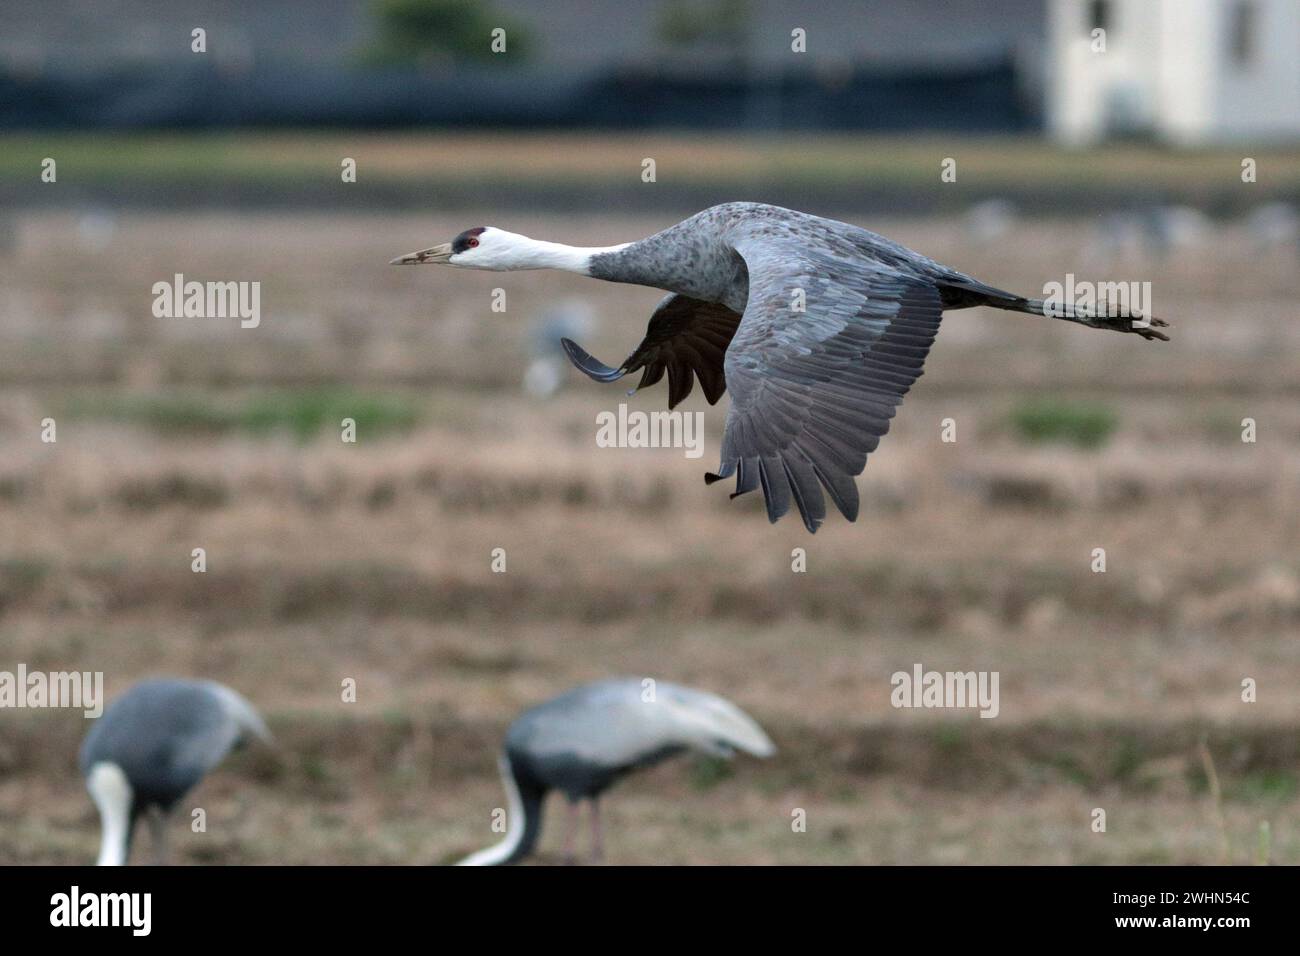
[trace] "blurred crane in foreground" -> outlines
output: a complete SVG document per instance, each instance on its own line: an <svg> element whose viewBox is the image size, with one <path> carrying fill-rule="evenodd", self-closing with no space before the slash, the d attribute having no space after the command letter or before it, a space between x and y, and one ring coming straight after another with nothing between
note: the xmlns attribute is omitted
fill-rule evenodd
<svg viewBox="0 0 1300 956"><path fill-rule="evenodd" d="M111 704L86 737L80 752L80 768L101 817L102 837L98 865L124 865L129 858L135 824L142 814L148 817L156 863L166 862L165 828L169 812L184 795L233 748L252 736L270 743L269 731L251 704L233 690L214 682L173 679L156 679L138 683Z"/></svg>
<svg viewBox="0 0 1300 956"><path fill-rule="evenodd" d="M564 843L565 860L573 861L580 801L591 801L592 859L602 859L603 847L598 801L601 794L625 774L689 750L727 758L738 749L763 758L775 753L774 745L755 721L729 701L709 693L662 682L625 677L586 684L524 712L510 726L498 764L508 800L507 831L504 841L461 860L459 865L492 865L516 862L532 852L540 838L544 797L550 790L559 790L569 801L569 821Z"/></svg>

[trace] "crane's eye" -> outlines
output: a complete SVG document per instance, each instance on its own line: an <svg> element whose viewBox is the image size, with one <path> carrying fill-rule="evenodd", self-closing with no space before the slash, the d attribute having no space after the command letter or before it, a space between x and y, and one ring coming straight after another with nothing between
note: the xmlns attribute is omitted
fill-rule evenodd
<svg viewBox="0 0 1300 956"><path fill-rule="evenodd" d="M475 248L479 246L479 239L471 237L467 241L467 245L471 248Z"/></svg>

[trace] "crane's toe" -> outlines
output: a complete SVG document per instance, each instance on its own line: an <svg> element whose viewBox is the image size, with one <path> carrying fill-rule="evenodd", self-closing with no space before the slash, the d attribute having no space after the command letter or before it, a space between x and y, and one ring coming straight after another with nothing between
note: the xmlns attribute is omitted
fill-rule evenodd
<svg viewBox="0 0 1300 956"><path fill-rule="evenodd" d="M1161 328L1171 328L1170 324L1165 320L1155 317L1151 317L1146 326L1139 326L1135 325L1130 329L1149 341L1153 340L1170 341L1169 335L1157 330Z"/></svg>

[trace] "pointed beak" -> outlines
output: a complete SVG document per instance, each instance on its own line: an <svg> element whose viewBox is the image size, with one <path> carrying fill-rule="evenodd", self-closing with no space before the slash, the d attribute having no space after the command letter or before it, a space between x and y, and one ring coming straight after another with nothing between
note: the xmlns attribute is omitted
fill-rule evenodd
<svg viewBox="0 0 1300 956"><path fill-rule="evenodd" d="M389 264L447 263L452 255L451 243L444 243L424 250L397 257L391 260Z"/></svg>

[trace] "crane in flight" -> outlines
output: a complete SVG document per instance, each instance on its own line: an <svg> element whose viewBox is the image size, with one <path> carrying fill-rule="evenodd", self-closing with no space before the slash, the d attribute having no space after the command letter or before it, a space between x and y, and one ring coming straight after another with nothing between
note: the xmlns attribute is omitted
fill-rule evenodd
<svg viewBox="0 0 1300 956"><path fill-rule="evenodd" d="M887 430L900 402L919 376L945 310L987 306L1167 341L1166 321L1031 299L987 285L858 226L765 204L737 202L714 206L645 239L606 247L578 247L536 240L494 227L469 228L449 242L393 259L392 264L432 263L495 271L558 269L609 281L657 287L670 293L653 312L644 340L617 369L606 365L566 338L563 344L574 366L595 380L607 383L641 370L640 389L667 377L670 409L689 396L697 377L710 405L731 391L718 471L705 476L708 483L735 476L734 497L762 488L770 522L796 506L809 532L815 532L827 514L822 488L847 520L855 521L860 503L855 479Z"/></svg>

